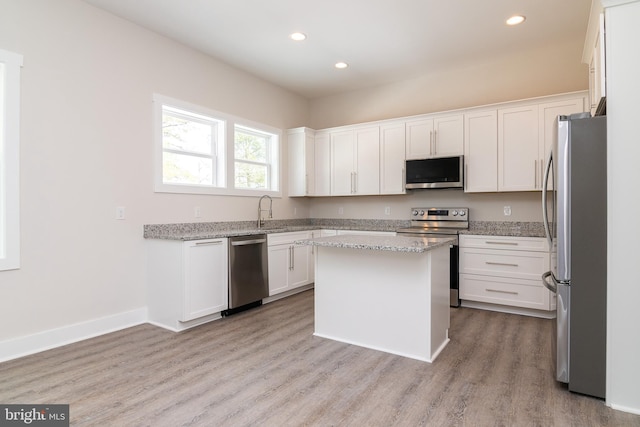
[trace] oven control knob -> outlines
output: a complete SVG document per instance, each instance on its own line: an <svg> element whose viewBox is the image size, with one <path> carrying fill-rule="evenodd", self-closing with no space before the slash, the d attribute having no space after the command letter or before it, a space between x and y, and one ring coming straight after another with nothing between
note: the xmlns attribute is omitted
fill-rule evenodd
<svg viewBox="0 0 640 427"><path fill-rule="evenodd" d="M465 216L466 215L465 211L460 211L460 216Z"/></svg>
<svg viewBox="0 0 640 427"><path fill-rule="evenodd" d="M455 209L452 213L453 216L457 216L458 215L458 211L456 210Z"/></svg>
<svg viewBox="0 0 640 427"><path fill-rule="evenodd" d="M424 210L420 210L419 214L420 216L424 216L425 213Z"/></svg>
<svg viewBox="0 0 640 427"><path fill-rule="evenodd" d="M414 215L412 216L417 216L418 214L418 210L413 210L412 214Z"/></svg>

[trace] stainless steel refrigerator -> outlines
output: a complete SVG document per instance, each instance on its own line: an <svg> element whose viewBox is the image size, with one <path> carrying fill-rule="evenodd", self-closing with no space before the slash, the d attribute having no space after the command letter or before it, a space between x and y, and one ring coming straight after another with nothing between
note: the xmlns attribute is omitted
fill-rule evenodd
<svg viewBox="0 0 640 427"><path fill-rule="evenodd" d="M553 347L557 380L568 384L568 389L574 392L604 398L606 385L606 358L607 236L606 221L607 217L606 140L606 116L590 117L589 112L557 117L557 134L548 158L542 195L543 219L550 246L550 271L545 273L542 278L545 286L557 295Z"/></svg>

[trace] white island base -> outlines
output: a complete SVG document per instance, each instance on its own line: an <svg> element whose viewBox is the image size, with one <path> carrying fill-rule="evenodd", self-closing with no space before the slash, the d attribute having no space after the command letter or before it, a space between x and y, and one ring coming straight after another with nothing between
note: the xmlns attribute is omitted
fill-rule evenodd
<svg viewBox="0 0 640 427"><path fill-rule="evenodd" d="M316 246L315 309L315 335L321 337L382 351L432 363L448 342L449 316L449 244L443 244L419 253L337 247Z"/></svg>

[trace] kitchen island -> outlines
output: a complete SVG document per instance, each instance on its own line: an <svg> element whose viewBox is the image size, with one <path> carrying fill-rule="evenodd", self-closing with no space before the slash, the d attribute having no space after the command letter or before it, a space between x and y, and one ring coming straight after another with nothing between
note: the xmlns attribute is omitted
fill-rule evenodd
<svg viewBox="0 0 640 427"><path fill-rule="evenodd" d="M429 362L434 360L449 341L449 246L453 239L388 236L368 236L345 235L299 241L295 243L315 246L315 330L314 335Z"/></svg>

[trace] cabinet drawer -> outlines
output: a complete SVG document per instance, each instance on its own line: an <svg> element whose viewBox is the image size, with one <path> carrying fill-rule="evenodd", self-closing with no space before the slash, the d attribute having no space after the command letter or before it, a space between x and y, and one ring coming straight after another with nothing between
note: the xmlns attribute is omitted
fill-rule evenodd
<svg viewBox="0 0 640 427"><path fill-rule="evenodd" d="M278 233L268 234L267 237L268 246L278 245L283 244L293 244L294 241L299 240L303 240L307 239L311 237L311 232L307 231L302 232L296 232Z"/></svg>
<svg viewBox="0 0 640 427"><path fill-rule="evenodd" d="M534 251L549 252L548 244L546 238L534 237L493 236L477 235L461 235L459 239L460 247L478 248L515 251Z"/></svg>
<svg viewBox="0 0 640 427"><path fill-rule="evenodd" d="M518 278L539 281L542 274L547 270L548 260L548 255L543 252L511 251L492 250L468 248L460 248L460 272L466 274L474 274Z"/></svg>
<svg viewBox="0 0 640 427"><path fill-rule="evenodd" d="M460 298L466 300L497 304L543 310L550 310L550 303L551 299L548 291L542 284L540 280L537 281L496 277L460 274Z"/></svg>

